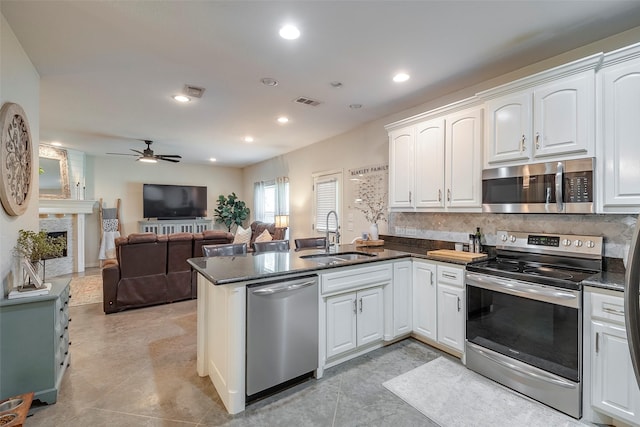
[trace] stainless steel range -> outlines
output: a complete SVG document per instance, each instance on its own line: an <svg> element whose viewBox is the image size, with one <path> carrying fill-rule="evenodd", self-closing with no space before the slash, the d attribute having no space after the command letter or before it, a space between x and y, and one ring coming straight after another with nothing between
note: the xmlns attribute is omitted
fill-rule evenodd
<svg viewBox="0 0 640 427"><path fill-rule="evenodd" d="M504 385L576 418L581 418L582 384L582 280L600 271L602 266L602 237L570 235L497 231L496 259L480 263L467 265L466 281L467 299L466 342L466 363L467 367Z"/></svg>

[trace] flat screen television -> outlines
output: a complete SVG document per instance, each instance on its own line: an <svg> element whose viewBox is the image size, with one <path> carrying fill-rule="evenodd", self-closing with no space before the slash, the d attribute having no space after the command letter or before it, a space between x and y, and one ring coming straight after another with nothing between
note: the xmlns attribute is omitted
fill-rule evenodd
<svg viewBox="0 0 640 427"><path fill-rule="evenodd" d="M146 218L169 219L177 219L206 217L207 207L207 187L201 186L169 185L153 184L143 184L143 216Z"/></svg>

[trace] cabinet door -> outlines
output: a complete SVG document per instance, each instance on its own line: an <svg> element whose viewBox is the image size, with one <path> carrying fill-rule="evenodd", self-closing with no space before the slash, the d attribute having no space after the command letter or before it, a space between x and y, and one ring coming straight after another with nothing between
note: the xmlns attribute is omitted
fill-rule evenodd
<svg viewBox="0 0 640 427"><path fill-rule="evenodd" d="M401 261L394 263L393 286L393 335L395 337L411 333L412 329L412 261Z"/></svg>
<svg viewBox="0 0 640 427"><path fill-rule="evenodd" d="M490 100L486 104L486 114L487 136L485 153L487 166L492 167L503 162L523 160L529 159L532 148L531 132L532 122L532 98L530 90Z"/></svg>
<svg viewBox="0 0 640 427"><path fill-rule="evenodd" d="M481 151L482 147L482 109L470 109L446 117L446 124L445 169L446 173L445 190L445 202L447 207L456 208L465 208L474 207L481 208L481 189L482 179L481 175L482 157Z"/></svg>
<svg viewBox="0 0 640 427"><path fill-rule="evenodd" d="M327 320L327 357L331 357L356 348L356 293L349 293L343 295L327 298L326 302Z"/></svg>
<svg viewBox="0 0 640 427"><path fill-rule="evenodd" d="M640 58L603 69L600 74L602 79L603 99L603 137L602 146L604 155L603 170L602 176L604 181L604 199L603 204L605 208L609 207L608 212L617 212L616 207L635 207L640 206L640 169L637 162L640 157L640 145L637 140L640 132Z"/></svg>
<svg viewBox="0 0 640 427"><path fill-rule="evenodd" d="M592 321L592 342L594 346L592 350L592 405L614 417L633 424L640 424L640 392L634 376L624 327L597 321Z"/></svg>
<svg viewBox="0 0 640 427"><path fill-rule="evenodd" d="M357 292L358 317L357 322L357 345L360 346L370 343L382 340L384 332L383 289L378 287Z"/></svg>
<svg viewBox="0 0 640 427"><path fill-rule="evenodd" d="M438 338L438 342L448 346L459 351L464 351L464 315L465 311L464 306L464 290L459 288L448 285L439 284L437 286L438 297L437 300L437 310L438 316L437 320Z"/></svg>
<svg viewBox="0 0 640 427"><path fill-rule="evenodd" d="M413 127L409 127L394 131L389 134L390 143L389 160L390 164L389 177L389 206L406 208L413 206L414 179L414 141L415 133Z"/></svg>
<svg viewBox="0 0 640 427"><path fill-rule="evenodd" d="M444 186L445 174L444 170L445 154L445 124L444 119L436 119L421 124L416 127L415 155L415 207L423 207L440 208L444 206Z"/></svg>
<svg viewBox="0 0 640 427"><path fill-rule="evenodd" d="M436 300L437 296L435 279L436 275L436 265L421 261L414 261L413 266L413 329L414 333L423 337L436 341L437 339L437 332L436 327L437 323Z"/></svg>
<svg viewBox="0 0 640 427"><path fill-rule="evenodd" d="M538 87L534 91L534 158L563 154L580 153L587 155L594 155L595 115L595 82L594 71L591 70Z"/></svg>

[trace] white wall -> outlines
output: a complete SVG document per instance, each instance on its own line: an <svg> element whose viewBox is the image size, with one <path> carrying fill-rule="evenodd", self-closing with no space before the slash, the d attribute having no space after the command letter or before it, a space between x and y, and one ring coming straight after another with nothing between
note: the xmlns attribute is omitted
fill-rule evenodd
<svg viewBox="0 0 640 427"><path fill-rule="evenodd" d="M212 218L218 196L222 194L226 195L234 192L244 199L242 170L238 168L221 167L178 163L160 162L153 164L147 164L135 161L134 157L128 158L101 156L86 156L86 199L98 200L102 197L105 207L115 207L117 199L121 198L121 216L124 235L138 232L138 221L143 220L143 211L142 188L144 183L206 186L208 190L208 217ZM85 254L87 267L99 265L98 255L100 242L100 229L96 205L94 213L86 218L86 227Z"/></svg>
<svg viewBox="0 0 640 427"><path fill-rule="evenodd" d="M254 181L271 179L277 176L289 176L290 180L291 211L290 216L290 238L304 237L314 235L311 228L312 208L312 173L332 169L342 169L345 179L349 169L379 163L388 163L388 137L384 125L435 109L472 96L476 93L557 66L600 52L605 52L636 43L640 40L640 27L631 30L501 76L464 89L453 92L453 86L441 86L437 92L427 94L420 105L368 123L344 134L333 137L298 150L251 166L244 169L245 194L252 195ZM349 242L363 231L369 229L361 212L345 210L340 220L342 227L343 242ZM354 216L354 226L352 231L347 230L347 217L351 212ZM387 233L388 223L381 223L380 233ZM248 202L253 203L251 195ZM424 221L429 221L425 215Z"/></svg>
<svg viewBox="0 0 640 427"><path fill-rule="evenodd" d="M23 229L38 231L38 176L36 172L38 168L39 120L39 76L34 67L22 48L4 17L0 14L0 104L11 102L19 104L26 113L32 137L32 157L35 161L32 165L32 190L27 210L22 216L9 216L4 209L0 209L0 276L3 292L0 292L0 299L4 299L10 288L16 284L21 275L21 271L18 267L17 260L13 255L13 251L18 235L18 230Z"/></svg>

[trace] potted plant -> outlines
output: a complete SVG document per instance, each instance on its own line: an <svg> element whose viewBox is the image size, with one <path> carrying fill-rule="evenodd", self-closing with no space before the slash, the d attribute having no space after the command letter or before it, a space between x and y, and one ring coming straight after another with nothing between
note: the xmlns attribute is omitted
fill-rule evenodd
<svg viewBox="0 0 640 427"><path fill-rule="evenodd" d="M219 195L217 202L217 207L214 211L214 215L216 223L223 223L227 228L230 233L232 225L241 226L245 220L249 218L250 210L246 205L244 201L239 200L235 193L231 193L229 196Z"/></svg>
<svg viewBox="0 0 640 427"><path fill-rule="evenodd" d="M379 237L378 226L377 221L386 221L385 214L387 210L386 201L387 203L387 193L380 190L384 188L384 176L378 174L370 177L360 182L357 191L357 197L355 201L355 208L363 213L370 225L369 236L371 240L377 240Z"/></svg>
<svg viewBox="0 0 640 427"><path fill-rule="evenodd" d="M44 231L37 232L20 229L15 249L18 254L24 259L31 263L35 271L38 271L38 264L49 258L61 257L66 246L64 237L51 237ZM44 266L43 264L43 280L44 278Z"/></svg>

